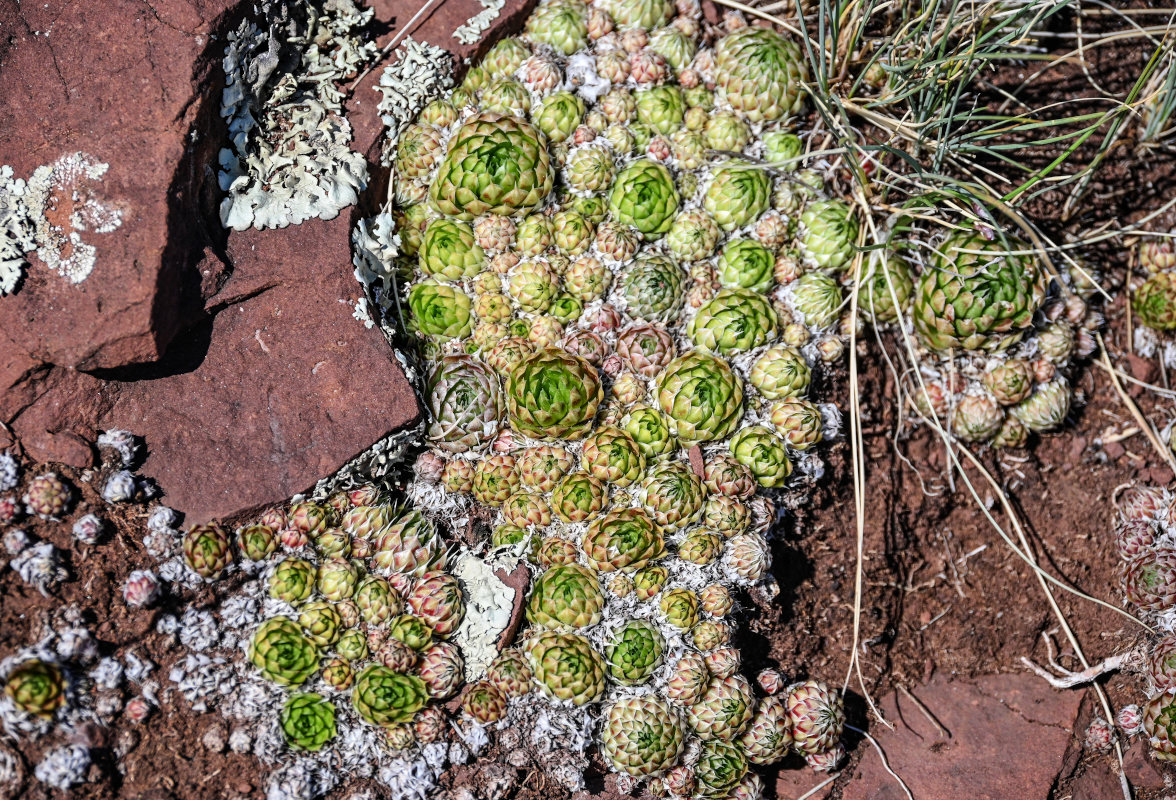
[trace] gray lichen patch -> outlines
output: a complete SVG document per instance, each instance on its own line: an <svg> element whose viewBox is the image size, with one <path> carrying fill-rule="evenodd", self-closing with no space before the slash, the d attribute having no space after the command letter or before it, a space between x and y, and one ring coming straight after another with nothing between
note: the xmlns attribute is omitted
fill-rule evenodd
<svg viewBox="0 0 1176 800"><path fill-rule="evenodd" d="M27 262L27 254L35 250L40 260L72 283L80 283L90 275L96 262L96 248L83 239L83 234L112 232L122 224L122 211L105 199L99 191L99 185L109 166L82 151L63 156L51 164L38 167L27 181L15 178L11 167L0 165L0 295L11 294L16 288Z"/></svg>
<svg viewBox="0 0 1176 800"><path fill-rule="evenodd" d="M483 560L468 553L459 559L452 572L461 582L466 594L466 614L454 637L465 658L465 674L467 682L472 682L482 677L499 653L498 641L510 623L515 591L498 578L493 568Z"/></svg>
<svg viewBox="0 0 1176 800"><path fill-rule="evenodd" d="M223 63L227 82L222 97L221 114L228 122L231 145L220 150L220 187L227 193L220 208L223 225L237 230L283 227L315 218L330 219L355 202L367 183L367 166L362 156L349 148L353 130L343 114L344 82L353 78L376 53L375 44L360 39L359 31L372 19L372 9L361 10L350 0L330 0L321 9L303 0L261 3L262 20L246 19L230 36Z"/></svg>

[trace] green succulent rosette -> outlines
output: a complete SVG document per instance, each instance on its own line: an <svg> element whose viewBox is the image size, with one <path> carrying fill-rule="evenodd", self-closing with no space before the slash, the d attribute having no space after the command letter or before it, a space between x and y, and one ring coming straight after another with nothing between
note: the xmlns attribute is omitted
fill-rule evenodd
<svg viewBox="0 0 1176 800"><path fill-rule="evenodd" d="M1028 398L1011 407L1012 413L1028 430L1041 433L1055 430L1062 425L1070 410L1072 391L1065 379L1057 379L1040 385Z"/></svg>
<svg viewBox="0 0 1176 800"><path fill-rule="evenodd" d="M1004 350L1021 339L1031 326L1033 317L1044 301L1046 275L1034 256L1010 252L1025 250L1024 245L1014 240L989 240L978 234L957 230L936 248L934 256L917 283L912 311L914 327L924 343L933 350L941 352L957 349L995 352Z"/></svg>
<svg viewBox="0 0 1176 800"><path fill-rule="evenodd" d="M411 614L401 614L391 620L388 626L388 633L390 637L402 642L414 650L421 651L428 647L432 642L433 630L424 620Z"/></svg>
<svg viewBox="0 0 1176 800"><path fill-rule="evenodd" d="M584 192L594 192L606 190L611 183L615 174L615 167L612 155L603 147L585 147L573 151L569 158L566 170L566 178L569 186L577 191Z"/></svg>
<svg viewBox="0 0 1176 800"><path fill-rule="evenodd" d="M622 279L622 290L628 310L631 316L649 321L666 323L674 319L681 308L686 275L673 259L667 256L657 254L640 257L629 266Z"/></svg>
<svg viewBox="0 0 1176 800"><path fill-rule="evenodd" d="M636 108L638 120L658 133L668 135L681 127L686 107L680 89L676 86L664 85L638 91L636 95Z"/></svg>
<svg viewBox="0 0 1176 800"><path fill-rule="evenodd" d="M554 0L538 7L527 20L526 33L533 41L547 45L564 56L569 56L587 46L587 6L578 0Z"/></svg>
<svg viewBox="0 0 1176 800"><path fill-rule="evenodd" d="M782 486L791 474L792 466L783 440L767 427L756 425L739 430L729 441L730 452L734 458L748 468L761 486L772 488Z"/></svg>
<svg viewBox="0 0 1176 800"><path fill-rule="evenodd" d="M710 116L705 125L704 133L707 145L712 149L726 151L740 151L747 145L751 138L751 131L747 124L738 116L730 113L720 113Z"/></svg>
<svg viewBox="0 0 1176 800"><path fill-rule="evenodd" d="M560 211L553 218L553 233L555 246L563 253L572 256L581 254L590 246L594 232L592 227L584 217L573 211Z"/></svg>
<svg viewBox="0 0 1176 800"><path fill-rule="evenodd" d="M529 91L518 81L512 78L505 78L497 81L486 89L482 94L480 105L484 111L513 116L524 117L531 111L531 96Z"/></svg>
<svg viewBox="0 0 1176 800"><path fill-rule="evenodd" d="M725 355L744 352L766 344L776 336L779 326L778 317L770 302L761 294L747 289L722 289L702 307L688 325L687 332L693 343L698 347Z"/></svg>
<svg viewBox="0 0 1176 800"><path fill-rule="evenodd" d="M787 167L789 162L799 158L804 152L804 143L797 134L777 131L763 134L763 141L765 148L765 158L772 164L777 164Z"/></svg>
<svg viewBox="0 0 1176 800"><path fill-rule="evenodd" d="M884 258L873 260L859 290L859 303L866 317L877 324L892 323L898 321L900 313L908 314L914 292L914 281L910 268L902 258L895 254L887 254Z"/></svg>
<svg viewBox="0 0 1176 800"><path fill-rule="evenodd" d="M542 106L534 117L535 124L552 143L559 143L568 139L583 120L584 112L584 103L575 95L567 91L553 94L544 99Z"/></svg>
<svg viewBox="0 0 1176 800"><path fill-rule="evenodd" d="M669 230L679 206L680 198L672 176L666 167L648 159L639 159L629 164L617 175L609 194L609 211L612 217L620 223L634 227L648 239L658 239Z"/></svg>
<svg viewBox="0 0 1176 800"><path fill-rule="evenodd" d="M740 782L747 773L748 765L746 756L741 748L729 742L719 739L703 740L699 759L694 768L697 785L696 791L701 797L710 798L726 797Z"/></svg>
<svg viewBox="0 0 1176 800"><path fill-rule="evenodd" d="M426 395L430 418L427 434L430 441L445 452L458 453L482 449L492 441L501 426L504 406L497 376L479 359L465 354L445 355L432 372L426 385Z"/></svg>
<svg viewBox="0 0 1176 800"><path fill-rule="evenodd" d="M408 303L412 316L410 321L413 328L426 336L434 336L443 340L463 338L469 335L473 329L472 304L470 299L460 288L426 279L413 285L409 292Z"/></svg>
<svg viewBox="0 0 1176 800"><path fill-rule="evenodd" d="M9 675L5 687L5 693L20 711L45 719L51 719L57 711L65 705L65 678L60 669L55 665L40 659L29 659L16 666Z"/></svg>
<svg viewBox="0 0 1176 800"><path fill-rule="evenodd" d="M316 646L322 648L327 648L336 642L341 634L343 627L343 621L338 611L329 603L320 601L308 603L301 608L298 623L307 638Z"/></svg>
<svg viewBox="0 0 1176 800"><path fill-rule="evenodd" d="M645 457L642 450L628 433L612 426L607 426L599 429L584 441L581 458L582 467L591 475L601 481L611 483L623 489L637 480L645 470Z"/></svg>
<svg viewBox="0 0 1176 800"><path fill-rule="evenodd" d="M620 31L636 29L651 29L669 22L674 12L674 4L668 0L609 0L604 7L612 17Z"/></svg>
<svg viewBox="0 0 1176 800"><path fill-rule="evenodd" d="M745 289L759 293L767 292L774 284L773 272L775 261L775 254L762 244L752 239L732 239L725 245L719 258L717 271L720 284L726 288Z"/></svg>
<svg viewBox="0 0 1176 800"><path fill-rule="evenodd" d="M608 490L600 480L585 472L572 473L561 479L552 492L551 507L556 517L565 522L576 523L587 521L598 514L603 508L607 500Z"/></svg>
<svg viewBox="0 0 1176 800"><path fill-rule="evenodd" d="M437 130L426 124L413 124L406 128L397 143L394 165L398 176L409 179L426 178L443 154L441 137Z"/></svg>
<svg viewBox="0 0 1176 800"><path fill-rule="evenodd" d="M335 650L339 656L349 661L360 661L368 657L369 651L367 640L363 632L357 629L345 630L335 644Z"/></svg>
<svg viewBox="0 0 1176 800"><path fill-rule="evenodd" d="M511 371L506 381L507 408L512 426L521 433L541 440L566 439L582 439L590 433L594 417L603 398L603 391L596 369L583 359L558 349L546 349L525 358Z"/></svg>
<svg viewBox="0 0 1176 800"><path fill-rule="evenodd" d="M262 561L274 553L279 545L273 530L266 525L250 525L242 528L237 535L238 548L245 557L252 561Z"/></svg>
<svg viewBox="0 0 1176 800"><path fill-rule="evenodd" d="M315 589L316 577L316 567L304 559L287 558L277 564L268 581L268 589L270 596L296 606L309 599Z"/></svg>
<svg viewBox="0 0 1176 800"><path fill-rule="evenodd" d="M687 209L678 214L671 226L666 238L666 245L669 251L680 259L690 262L707 258L712 255L721 236L721 231L712 217L707 213L699 209Z"/></svg>
<svg viewBox="0 0 1176 800"><path fill-rule="evenodd" d="M584 535L581 547L590 566L601 573L620 571L630 573L640 569L664 554L664 539L652 517L645 509L629 508L613 511L593 521Z"/></svg>
<svg viewBox="0 0 1176 800"><path fill-rule="evenodd" d="M185 534L182 541L182 549L186 565L203 578L210 580L219 577L232 560L232 554L230 542L227 532L219 524L192 526Z"/></svg>
<svg viewBox="0 0 1176 800"><path fill-rule="evenodd" d="M526 213L539 205L551 192L554 178L545 138L535 127L519 118L486 112L470 117L450 139L448 152L430 189L432 201L443 214L466 220L488 213L511 215Z"/></svg>
<svg viewBox="0 0 1176 800"><path fill-rule="evenodd" d="M685 735L677 714L661 700L654 697L632 697L617 699L607 710L601 733L601 750L606 761L615 769L635 777L650 776L676 765L684 747Z"/></svg>
<svg viewBox="0 0 1176 800"><path fill-rule="evenodd" d="M583 636L567 633L543 632L533 639L527 649L528 661L534 676L544 693L558 700L568 701L577 706L600 700L606 688L605 667L601 656Z"/></svg>
<svg viewBox="0 0 1176 800"><path fill-rule="evenodd" d="M803 316L806 325L822 330L835 322L842 303L842 295L840 287L834 278L819 272L810 272L803 275L792 284L792 307Z"/></svg>
<svg viewBox="0 0 1176 800"><path fill-rule="evenodd" d="M522 65L531 55L531 50L524 42L514 37L505 37L492 46L483 59L481 65L486 71L490 77L499 78L515 74Z"/></svg>
<svg viewBox="0 0 1176 800"><path fill-rule="evenodd" d="M821 268L843 271L851 264L857 250L857 240L859 233L859 224L850 207L840 200L820 200L809 205L800 218L802 229L801 245L805 256Z"/></svg>
<svg viewBox="0 0 1176 800"><path fill-rule="evenodd" d="M715 48L715 78L718 94L752 122L773 121L799 111L803 104L802 87L807 79L806 61L798 45L774 30L748 26L720 39Z"/></svg>
<svg viewBox="0 0 1176 800"><path fill-rule="evenodd" d="M703 204L705 209L723 230L729 232L753 222L768 209L771 199L771 178L765 170L755 166L740 164L718 168L705 192Z"/></svg>
<svg viewBox="0 0 1176 800"><path fill-rule="evenodd" d="M801 353L794 348L786 345L778 345L768 349L754 363L749 373L749 381L768 401L803 396L807 391L811 381L811 370Z"/></svg>
<svg viewBox="0 0 1176 800"><path fill-rule="evenodd" d="M623 420L623 430L631 437L647 460L673 452L677 446L676 437L667 417L656 408L642 405L633 408Z"/></svg>
<svg viewBox="0 0 1176 800"><path fill-rule="evenodd" d="M595 625L600 621L605 599L595 575L583 565L573 563L549 569L541 575L535 583L527 607L527 618L530 623L550 630L570 630Z"/></svg>
<svg viewBox="0 0 1176 800"><path fill-rule="evenodd" d="M1132 298L1132 307L1142 325L1156 330L1167 331L1176 329L1176 273L1163 272L1151 275L1134 294Z"/></svg>
<svg viewBox="0 0 1176 800"><path fill-rule="evenodd" d="M699 600L696 594L691 590L679 587L663 591L660 596L659 603L659 609L666 622L678 630L685 632L693 628L698 623Z"/></svg>
<svg viewBox="0 0 1176 800"><path fill-rule="evenodd" d="M323 561L318 567L316 585L320 593L329 600L336 602L351 598L356 590L359 578L359 572L355 564L345 559L336 558Z"/></svg>
<svg viewBox="0 0 1176 800"><path fill-rule="evenodd" d="M295 623L284 617L274 617L263 622L254 635L248 649L248 657L266 679L283 686L296 686L306 682L319 666L319 653L313 642L303 634Z"/></svg>
<svg viewBox="0 0 1176 800"><path fill-rule="evenodd" d="M651 33L649 40L649 48L663 57L670 66L679 71L689 67L697 52L697 43L674 26L658 28Z"/></svg>
<svg viewBox="0 0 1176 800"><path fill-rule="evenodd" d="M379 665L369 665L358 675L352 693L352 703L359 715L370 724L383 727L410 722L418 711L425 706L429 698L425 683L418 677L397 672Z"/></svg>
<svg viewBox="0 0 1176 800"><path fill-rule="evenodd" d="M705 489L700 478L684 463L672 461L654 466L642 481L639 495L643 507L662 531L668 534L695 522L701 517L705 500Z"/></svg>
<svg viewBox="0 0 1176 800"><path fill-rule="evenodd" d="M437 218L430 221L424 232L419 253L418 263L424 272L436 278L452 281L472 277L480 272L486 260L484 251L475 242L473 231L468 224L455 219Z"/></svg>
<svg viewBox="0 0 1176 800"><path fill-rule="evenodd" d="M296 693L288 698L280 713L280 726L287 743L296 750L316 752L336 736L335 705L316 693Z"/></svg>
<svg viewBox="0 0 1176 800"><path fill-rule="evenodd" d="M619 683L629 686L645 683L661 663L666 642L655 626L643 620L630 620L611 633L605 645L605 659L610 677Z"/></svg>

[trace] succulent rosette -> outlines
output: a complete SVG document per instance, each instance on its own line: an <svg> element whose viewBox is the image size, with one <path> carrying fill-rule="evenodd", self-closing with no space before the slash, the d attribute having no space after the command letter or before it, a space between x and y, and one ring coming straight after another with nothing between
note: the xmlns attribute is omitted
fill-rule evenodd
<svg viewBox="0 0 1176 800"><path fill-rule="evenodd" d="M443 700L453 696L464 681L464 660L458 647L450 642L439 642L424 650L417 666L417 675L424 682L430 697Z"/></svg>
<svg viewBox="0 0 1176 800"><path fill-rule="evenodd" d="M215 524L192 526L185 534L182 541L182 549L186 565L203 578L211 580L219 577L232 561L232 553L229 536L222 526Z"/></svg>
<svg viewBox="0 0 1176 800"><path fill-rule="evenodd" d="M556 517L565 522L572 523L585 522L597 516L607 501L608 491L605 485L598 479L587 473L577 472L564 477L553 491L551 501L552 509Z"/></svg>
<svg viewBox="0 0 1176 800"><path fill-rule="evenodd" d="M581 439L589 434L598 407L603 399L603 392L596 369L585 360L561 350L547 349L525 358L512 370L506 381L507 406L512 426L520 432L538 439Z"/></svg>
<svg viewBox="0 0 1176 800"><path fill-rule="evenodd" d="M600 621L605 602L604 595L594 574L581 564L573 563L548 569L536 581L527 604L527 618L530 623L543 628L555 630L572 630L594 625Z"/></svg>
<svg viewBox="0 0 1176 800"><path fill-rule="evenodd" d="M680 267L668 256L654 254L641 257L628 267L622 279L622 291L630 315L653 323L667 323L674 319L681 308L685 275Z"/></svg>
<svg viewBox="0 0 1176 800"><path fill-rule="evenodd" d="M809 680L791 687L784 702L791 721L794 747L802 753L818 753L830 750L839 742L844 729L845 717L842 696L821 682Z"/></svg>
<svg viewBox="0 0 1176 800"><path fill-rule="evenodd" d="M775 254L761 243L751 239L736 238L729 241L724 247L718 261L717 271L720 284L726 288L745 289L758 293L765 292L774 285L773 273L775 261Z"/></svg>
<svg viewBox="0 0 1176 800"><path fill-rule="evenodd" d="M588 39L588 7L578 0L553 0L539 6L527 20L526 33L534 41L549 46L566 57L586 46Z"/></svg>
<svg viewBox="0 0 1176 800"><path fill-rule="evenodd" d="M671 174L665 166L647 159L639 159L629 164L619 173L614 181L608 197L609 214L618 222L637 229L647 238L656 239L668 232L679 207L680 197Z"/></svg>
<svg viewBox="0 0 1176 800"><path fill-rule="evenodd" d="M1015 240L989 239L974 233L959 230L937 246L931 262L921 275L916 288L912 313L915 328L928 348L942 352L955 349L1001 351L1020 340L1031 325L1034 313L1040 308L1045 295L1045 272L1034 256L1019 254L1026 247Z"/></svg>
<svg viewBox="0 0 1176 800"><path fill-rule="evenodd" d="M695 522L701 517L705 499L705 489L701 479L683 462L668 462L658 465L650 470L642 481L639 495L644 509L663 532L671 533Z"/></svg>
<svg viewBox="0 0 1176 800"><path fill-rule="evenodd" d="M544 136L530 124L517 117L485 112L468 119L450 139L448 151L431 186L431 199L443 214L465 220L489 213L510 216L536 208L552 190L554 174Z"/></svg>
<svg viewBox="0 0 1176 800"><path fill-rule="evenodd" d="M455 577L443 571L426 572L415 584L405 600L412 613L429 625L437 636L446 637L452 634L460 624L465 614L465 601L461 585Z"/></svg>
<svg viewBox="0 0 1176 800"><path fill-rule="evenodd" d="M473 331L472 304L470 298L459 288L432 280L417 282L409 291L408 304L412 314L411 323L420 333L443 340L464 338Z"/></svg>
<svg viewBox="0 0 1176 800"><path fill-rule="evenodd" d="M778 330L778 317L770 302L760 294L746 289L723 289L716 294L714 298L701 307L686 329L689 336L696 346L725 355L740 353L764 345L774 338Z"/></svg>
<svg viewBox="0 0 1176 800"><path fill-rule="evenodd" d="M685 734L675 712L660 700L653 697L621 698L611 704L606 711L601 736L602 752L609 765L618 771L637 777L643 777L655 774L674 765L683 750Z"/></svg>
<svg viewBox="0 0 1176 800"><path fill-rule="evenodd" d="M520 649L509 649L503 651L492 663L487 672L487 679L506 699L524 695L530 691L533 677L525 655Z"/></svg>
<svg viewBox="0 0 1176 800"><path fill-rule="evenodd" d="M630 620L611 633L605 644L604 653L609 676L622 685L636 685L646 682L661 663L666 642L655 626L643 620Z"/></svg>
<svg viewBox="0 0 1176 800"><path fill-rule="evenodd" d="M676 355L676 346L670 334L661 326L645 323L636 323L625 328L617 337L616 352L626 366L644 377L656 377Z"/></svg>
<svg viewBox="0 0 1176 800"><path fill-rule="evenodd" d="M783 440L773 431L763 425L754 425L739 430L729 441L730 452L734 458L748 468L761 486L772 488L782 486L791 474L792 466Z"/></svg>
<svg viewBox="0 0 1176 800"><path fill-rule="evenodd" d="M582 466L590 475L601 481L611 483L620 488L627 487L638 479L644 473L646 461L643 451L629 434L617 427L606 426L598 429L584 441L581 457Z"/></svg>
<svg viewBox="0 0 1176 800"><path fill-rule="evenodd" d="M676 449L675 435L666 416L657 409L647 406L636 406L626 415L622 422L623 427L645 456L647 460L668 454Z"/></svg>
<svg viewBox="0 0 1176 800"><path fill-rule="evenodd" d="M397 672L380 665L368 665L357 677L352 692L352 704L362 719L372 725L386 727L411 721L416 713L424 707L429 697L425 684L419 677Z"/></svg>
<svg viewBox="0 0 1176 800"><path fill-rule="evenodd" d="M715 79L720 95L733 107L753 122L777 120L799 111L803 102L801 87L807 79L806 61L798 45L774 30L757 27L745 27L719 40L715 48Z"/></svg>
<svg viewBox="0 0 1176 800"><path fill-rule="evenodd" d="M438 218L429 222L425 230L419 252L418 261L424 271L434 277L451 281L472 277L479 272L485 260L485 253L475 242L474 232L467 223L452 219Z"/></svg>
<svg viewBox="0 0 1176 800"><path fill-rule="evenodd" d="M800 241L805 257L821 268L839 271L846 270L852 262L857 251L857 240L859 232L859 225L849 206L840 200L822 200L811 203L800 218L803 233Z"/></svg>
<svg viewBox="0 0 1176 800"><path fill-rule="evenodd" d="M743 413L743 392L741 381L725 361L705 352L691 351L670 362L659 377L656 391L658 405L672 425L675 435L687 445L722 438L732 433L738 425Z"/></svg>
<svg viewBox="0 0 1176 800"><path fill-rule="evenodd" d="M888 253L881 258L870 260L868 269L859 290L859 303L867 318L877 324L892 323L898 321L900 314L908 315L914 291L914 279L907 263L898 254Z"/></svg>
<svg viewBox="0 0 1176 800"><path fill-rule="evenodd" d="M664 24L670 20L674 12L674 4L668 0L610 0L604 5L620 31L639 29L648 30Z"/></svg>
<svg viewBox="0 0 1176 800"><path fill-rule="evenodd" d="M463 354L446 355L437 364L427 382L426 391L430 419L427 437L442 450L451 453L459 453L482 448L491 442L501 426L504 406L497 377L486 365L475 357Z"/></svg>
<svg viewBox="0 0 1176 800"><path fill-rule="evenodd" d="M803 274L792 286L792 305L795 311L802 315L806 325L819 329L826 328L835 321L842 304L842 293L837 281L824 273L812 272Z"/></svg>
<svg viewBox="0 0 1176 800"><path fill-rule="evenodd" d="M705 192L703 204L705 209L723 230L729 232L753 222L769 208L771 197L771 180L766 170L750 165L737 164L717 169Z"/></svg>
<svg viewBox="0 0 1176 800"><path fill-rule="evenodd" d="M280 724L284 737L289 745L297 750L318 751L336 735L335 705L316 693L299 693L290 695L280 713Z"/></svg>
<svg viewBox="0 0 1176 800"><path fill-rule="evenodd" d="M270 596L296 606L307 600L314 592L317 575L316 567L308 561L301 559L289 558L283 560L276 565L268 580L268 591Z"/></svg>
<svg viewBox="0 0 1176 800"><path fill-rule="evenodd" d="M737 786L747 773L748 765L746 756L741 748L725 740L716 738L703 741L699 759L694 768L698 794L702 797L711 798L725 797Z"/></svg>
<svg viewBox="0 0 1176 800"><path fill-rule="evenodd" d="M651 561L660 557L664 551L664 539L652 517L645 509L631 508L613 511L593 521L584 535L582 549L590 566L600 572L631 572L639 570Z"/></svg>
<svg viewBox="0 0 1176 800"><path fill-rule="evenodd" d="M753 717L755 700L750 685L742 676L735 675L730 677L712 679L702 697L687 709L688 723L698 736L704 739L718 738L730 741L735 740L744 730Z"/></svg>
<svg viewBox="0 0 1176 800"><path fill-rule="evenodd" d="M1138 317L1141 324L1156 330L1167 331L1176 329L1176 273L1168 272L1160 272L1149 277L1132 296L1132 308Z"/></svg>
<svg viewBox="0 0 1176 800"><path fill-rule="evenodd" d="M587 639L576 634L566 633L542 632L528 644L527 653L530 666L536 680L545 693L556 700L568 701L577 706L600 700L606 688L605 665L601 655L595 651Z"/></svg>
<svg viewBox="0 0 1176 800"><path fill-rule="evenodd" d="M248 650L248 657L266 679L283 686L296 686L306 682L319 666L319 653L313 642L303 634L295 623L284 617L274 617L263 622L251 639Z"/></svg>
<svg viewBox="0 0 1176 800"><path fill-rule="evenodd" d="M33 658L25 661L16 666L8 676L5 687L5 693L20 711L45 719L51 719L56 712L65 705L65 678L59 667L49 662Z"/></svg>

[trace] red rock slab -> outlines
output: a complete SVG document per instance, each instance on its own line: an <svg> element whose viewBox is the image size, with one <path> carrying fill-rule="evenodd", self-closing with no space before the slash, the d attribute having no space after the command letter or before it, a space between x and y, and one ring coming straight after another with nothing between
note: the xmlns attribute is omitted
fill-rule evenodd
<svg viewBox="0 0 1176 800"><path fill-rule="evenodd" d="M1013 798L1047 798L1060 772L1076 720L1082 693L1055 690L1033 675L1003 674L978 678L974 681L937 679L911 691L950 735L945 735L910 699L892 693L881 701L882 714L896 727L893 731L880 724L871 724L871 732L885 753L890 765L919 800L1009 800ZM868 741L857 745L865 751L843 793L843 800L887 800L907 797L900 786L886 770Z"/></svg>
<svg viewBox="0 0 1176 800"><path fill-rule="evenodd" d="M378 329L365 327L352 316L361 288L349 271L349 220L343 215L332 221L315 220L285 230L247 231L231 238L229 254L236 270L218 295L233 298L233 302L216 313L210 324L184 334L161 368L175 371L113 385L112 409L102 418L102 427L124 428L146 437L149 453L141 471L164 487L166 503L186 513L190 523L232 516L306 490L386 435L414 422L420 414L415 394Z"/></svg>
<svg viewBox="0 0 1176 800"><path fill-rule="evenodd" d="M74 285L33 256L23 286L15 295L0 298L0 326L22 354L37 362L85 370L116 367L157 360L185 320L179 309L185 272L203 247L198 228L192 224L193 197L170 192L189 154L216 155L212 140L189 141L189 130L201 114L214 114L219 96L199 90L212 61L204 56L217 17L236 3L225 0L106 0L102 2L0 3L0 56L4 78L0 85L0 164L11 164L17 177L29 178L35 168L80 150L111 166L94 188L104 203L122 211L122 226L109 233L83 233L84 240L97 248L96 264L88 279Z"/></svg>

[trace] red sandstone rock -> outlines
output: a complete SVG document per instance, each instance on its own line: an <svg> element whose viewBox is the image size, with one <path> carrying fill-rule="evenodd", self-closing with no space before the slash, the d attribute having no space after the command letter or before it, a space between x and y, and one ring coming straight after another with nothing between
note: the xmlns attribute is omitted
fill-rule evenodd
<svg viewBox="0 0 1176 800"><path fill-rule="evenodd" d="M877 723L870 728L894 770L920 800L953 800L965 796L973 800L1000 800L1047 797L1063 763L1082 697L1080 692L1054 690L1038 678L1024 674L1002 674L978 678L973 681L933 679L929 684L911 691L950 734L946 737L911 700L892 694L882 700L881 711L896 728L892 731ZM876 752L865 743L858 746L867 748L842 796L846 800L885 800L907 797L898 784L884 769Z"/></svg>

